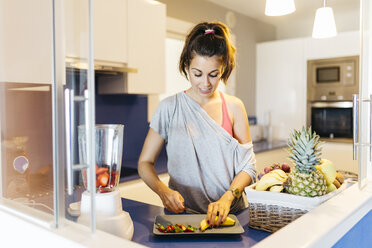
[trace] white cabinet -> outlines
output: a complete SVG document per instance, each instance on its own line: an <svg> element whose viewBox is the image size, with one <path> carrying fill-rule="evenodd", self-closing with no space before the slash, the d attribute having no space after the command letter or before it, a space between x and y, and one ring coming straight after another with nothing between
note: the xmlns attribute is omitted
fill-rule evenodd
<svg viewBox="0 0 372 248"><path fill-rule="evenodd" d="M149 94L157 94L165 92L165 49L166 27L166 6L163 4L155 1L139 0L128 0L128 66L132 68L137 68L138 73L128 73L128 93L136 93L140 94L144 93Z"/></svg>
<svg viewBox="0 0 372 248"><path fill-rule="evenodd" d="M96 60L125 63L127 62L127 27L128 23L127 16L127 0L96 0L93 7L94 45L94 55ZM65 22L66 38L66 56L69 57L87 59L88 49L87 45L89 31L88 20L88 1L67 0L65 4L66 12Z"/></svg>
<svg viewBox="0 0 372 248"><path fill-rule="evenodd" d="M130 68L134 68L137 72L130 72L122 77L101 78L99 82L99 93L104 94L118 94L122 93L139 94L159 94L165 92L165 48L166 26L166 5L156 1L140 0L112 0L106 1L100 0L96 0L94 7L94 45L95 59L98 63L105 62L118 62L121 67L123 63ZM74 1L70 0L69 4L81 6L74 8L76 13L69 13L66 19L67 31L67 36L71 37L66 44L68 57L86 58L87 48L79 45L82 39L86 39L87 34L86 11L82 5L81 1ZM76 23L76 19L80 20L78 26Z"/></svg>
<svg viewBox="0 0 372 248"><path fill-rule="evenodd" d="M43 0L24 1L16 0L5 0L1 1L0 12L0 62L3 70L0 74L0 82L7 82L38 83L51 83L52 79L52 68L51 70L52 58L52 2Z"/></svg>
<svg viewBox="0 0 372 248"><path fill-rule="evenodd" d="M339 57L355 55L359 55L359 31L354 32L340 33L335 38L325 39L302 38L259 43L256 48L257 69L256 78L256 113L259 124L272 127L272 131L273 139L287 139L290 131L294 129L298 129L306 124L306 114L307 60L334 57Z"/></svg>
<svg viewBox="0 0 372 248"><path fill-rule="evenodd" d="M116 62L126 62L128 50L127 47L127 30L128 22L126 13L128 12L126 0L94 0L94 47L95 59L100 60Z"/></svg>
<svg viewBox="0 0 372 248"><path fill-rule="evenodd" d="M263 43L257 45L257 50L256 101L256 110L258 123L265 126L271 126L271 135L270 139L287 139L290 131L294 128L298 129L305 124L306 118L306 72L304 71L306 67L306 61L304 57L303 45L304 43L302 39L294 39L292 40L278 41Z"/></svg>

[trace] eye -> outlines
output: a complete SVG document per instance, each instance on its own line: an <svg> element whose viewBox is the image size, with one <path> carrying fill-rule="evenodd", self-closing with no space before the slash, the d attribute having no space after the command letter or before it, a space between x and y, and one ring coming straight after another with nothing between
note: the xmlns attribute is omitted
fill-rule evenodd
<svg viewBox="0 0 372 248"><path fill-rule="evenodd" d="M218 74L213 74L209 75L209 76L214 78L218 76L220 74L216 73Z"/></svg>
<svg viewBox="0 0 372 248"><path fill-rule="evenodd" d="M201 74L194 74L195 77L201 77L203 75Z"/></svg>

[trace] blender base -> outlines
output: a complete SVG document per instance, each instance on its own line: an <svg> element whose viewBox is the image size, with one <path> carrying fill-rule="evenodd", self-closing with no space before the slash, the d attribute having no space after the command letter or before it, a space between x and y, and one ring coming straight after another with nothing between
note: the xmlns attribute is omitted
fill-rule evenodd
<svg viewBox="0 0 372 248"><path fill-rule="evenodd" d="M122 211L122 206L121 202L120 193L118 189L114 190L114 191L106 193L96 193L96 223L97 229L101 230L126 239L131 240L133 236L134 229L132 220L128 212ZM82 224L89 225L90 221L90 204L91 198L89 192L85 191L82 195L80 212L81 212L78 222Z"/></svg>

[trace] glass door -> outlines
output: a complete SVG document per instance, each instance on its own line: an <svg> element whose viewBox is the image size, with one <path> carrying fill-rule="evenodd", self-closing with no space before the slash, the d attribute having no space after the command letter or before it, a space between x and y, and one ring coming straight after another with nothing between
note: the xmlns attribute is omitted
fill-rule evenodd
<svg viewBox="0 0 372 248"><path fill-rule="evenodd" d="M354 113L359 115L359 119L354 116L354 120L358 120L356 133L354 133L354 137L358 136L358 140L354 138L354 149L356 155L356 148L355 144L357 140L358 144L359 176L359 188L371 188L372 174L371 162L372 158L372 120L371 122L372 114L372 82L371 84L372 74L371 66L372 62L372 38L371 34L372 30L372 3L368 0L361 0L361 75L359 95L354 97L354 105L360 108L354 109ZM355 103L359 102L359 104Z"/></svg>
<svg viewBox="0 0 372 248"><path fill-rule="evenodd" d="M50 1L36 0L0 0L0 166L0 208L5 208L30 219L57 227L65 220L77 221L78 203L82 193L87 188L83 186L81 175L82 169L88 169L88 182L95 182L95 165L94 126L95 122L94 103L94 82L92 0L67 1L57 0ZM93 233L95 229L95 185L92 183L87 186L91 195L90 218L88 222ZM79 158L78 126L82 126L87 134L79 140L87 154L84 165Z"/></svg>

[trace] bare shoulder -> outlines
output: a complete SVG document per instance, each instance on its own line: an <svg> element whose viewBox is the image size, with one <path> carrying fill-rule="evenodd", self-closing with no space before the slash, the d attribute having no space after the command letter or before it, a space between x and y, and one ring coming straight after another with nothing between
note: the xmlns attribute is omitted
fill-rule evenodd
<svg viewBox="0 0 372 248"><path fill-rule="evenodd" d="M230 115L232 118L233 128L234 138L236 138L239 142L239 143L243 144L251 141L249 130L248 118L247 115L245 107L242 101L237 97L229 95L225 95L227 96L225 98L227 103Z"/></svg>
<svg viewBox="0 0 372 248"><path fill-rule="evenodd" d="M226 94L224 94L226 101L227 104L229 109L230 110L232 111L234 115L239 114L241 114L246 112L244 104L238 97Z"/></svg>

